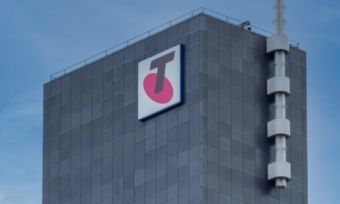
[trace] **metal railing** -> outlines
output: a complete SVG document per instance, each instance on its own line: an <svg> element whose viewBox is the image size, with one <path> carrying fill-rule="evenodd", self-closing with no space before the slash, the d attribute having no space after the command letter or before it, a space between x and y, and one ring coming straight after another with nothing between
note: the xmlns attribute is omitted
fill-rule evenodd
<svg viewBox="0 0 340 204"><path fill-rule="evenodd" d="M106 49L82 60L79 62L71 65L49 76L51 81L62 76L70 72L103 58L112 53L123 49L132 44L147 38L157 33L173 26L195 16L201 14L206 14L210 16L226 22L231 24L238 25L244 21L231 17L210 9L201 7L180 16L165 23L157 26L126 41L124 41L112 47ZM264 29L253 25L249 25L249 26L253 32L267 36L273 34L273 32L268 31ZM295 41L290 41L291 44L296 47L299 47L299 43Z"/></svg>

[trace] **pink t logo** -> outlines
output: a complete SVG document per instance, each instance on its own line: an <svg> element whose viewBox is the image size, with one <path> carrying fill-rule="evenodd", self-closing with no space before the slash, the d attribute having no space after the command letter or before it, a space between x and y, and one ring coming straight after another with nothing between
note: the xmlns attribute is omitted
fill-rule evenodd
<svg viewBox="0 0 340 204"><path fill-rule="evenodd" d="M173 88L169 79L165 76L165 72L166 64L174 59L175 52L171 52L159 58L152 61L150 65L150 70L157 69L157 74L153 73L147 75L144 79L143 83L144 89L149 98L158 103L162 103L163 104L168 102L172 99L173 95Z"/></svg>

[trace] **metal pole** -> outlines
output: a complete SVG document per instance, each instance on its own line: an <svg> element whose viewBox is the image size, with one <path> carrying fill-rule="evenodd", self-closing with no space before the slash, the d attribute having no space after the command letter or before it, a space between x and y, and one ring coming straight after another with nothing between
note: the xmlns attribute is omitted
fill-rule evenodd
<svg viewBox="0 0 340 204"><path fill-rule="evenodd" d="M285 33L284 32L284 21L285 23L284 16L284 0L277 0L276 9L276 33L281 34Z"/></svg>
<svg viewBox="0 0 340 204"><path fill-rule="evenodd" d="M267 90L275 90L267 94L274 94L275 100L275 118L267 124L276 124L272 126L268 125L269 129L274 129L274 133L269 137L273 136L275 139L275 161L268 165L268 179L275 179L275 185L279 188L287 188L287 183L291 176L290 164L287 160L287 139L290 135L290 122L286 118L286 99L289 92L289 78L286 77L286 55L289 50L288 37L284 34L285 30L284 25L284 0L276 0L276 18L275 23L276 33L271 37L267 39L267 52L269 53L274 52L275 72L274 77L270 78L267 83Z"/></svg>

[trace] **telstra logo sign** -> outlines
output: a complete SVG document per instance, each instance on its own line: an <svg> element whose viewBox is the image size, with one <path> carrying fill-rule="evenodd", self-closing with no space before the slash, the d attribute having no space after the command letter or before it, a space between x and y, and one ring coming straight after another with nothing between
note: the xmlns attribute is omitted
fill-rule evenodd
<svg viewBox="0 0 340 204"><path fill-rule="evenodd" d="M181 88L182 84L181 79L182 70L181 63L181 53L182 45L178 45L153 56L142 61L138 65L138 119L141 120L152 115L171 107L181 102Z"/></svg>

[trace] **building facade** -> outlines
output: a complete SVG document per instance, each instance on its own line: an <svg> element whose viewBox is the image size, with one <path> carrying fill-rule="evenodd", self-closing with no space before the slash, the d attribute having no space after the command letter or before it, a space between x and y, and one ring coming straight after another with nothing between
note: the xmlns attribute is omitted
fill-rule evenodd
<svg viewBox="0 0 340 204"><path fill-rule="evenodd" d="M286 75L290 77L290 93L287 99L287 117L291 123L291 137L287 140L288 152L287 159L291 164L291 179L286 190L276 188L274 182L267 179L267 166L273 159L274 150L273 141L267 138L267 122L273 118L273 97L266 95L266 80L273 75L273 56L266 53L266 37L217 19L203 13L194 16L169 28L81 68L64 75L45 84L44 89L43 200L43 204L174 204L228 204L307 204L307 143L306 118L306 52L292 46L287 57ZM138 120L138 64L142 61L177 45L182 45L181 62L181 102L142 120Z"/></svg>

